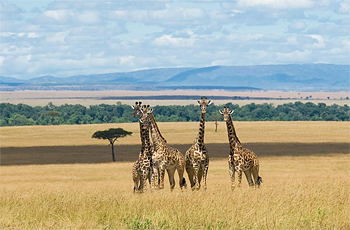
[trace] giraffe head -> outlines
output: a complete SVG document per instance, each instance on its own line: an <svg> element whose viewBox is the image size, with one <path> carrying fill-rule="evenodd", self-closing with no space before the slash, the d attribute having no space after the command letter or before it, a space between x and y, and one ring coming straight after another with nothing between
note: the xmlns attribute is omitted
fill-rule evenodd
<svg viewBox="0 0 350 230"><path fill-rule="evenodd" d="M145 106L144 104L140 109L140 113L139 118L140 116L140 123L142 124L142 128L144 129L148 129L151 123L151 115L153 111L153 109L151 109L149 105Z"/></svg>
<svg viewBox="0 0 350 230"><path fill-rule="evenodd" d="M208 105L212 104L211 103L211 100L208 100L207 97L203 98L202 96L200 101L197 101L198 105L200 106L201 110L202 113L206 113Z"/></svg>
<svg viewBox="0 0 350 230"><path fill-rule="evenodd" d="M142 106L142 102L135 102L135 105L130 106L132 107L134 111L133 113L133 117L137 116L140 117L141 115L140 110Z"/></svg>
<svg viewBox="0 0 350 230"><path fill-rule="evenodd" d="M223 110L219 110L220 114L223 115L225 121L228 121L229 118L234 111L235 110L231 110L231 112L228 106L227 108L226 105Z"/></svg>

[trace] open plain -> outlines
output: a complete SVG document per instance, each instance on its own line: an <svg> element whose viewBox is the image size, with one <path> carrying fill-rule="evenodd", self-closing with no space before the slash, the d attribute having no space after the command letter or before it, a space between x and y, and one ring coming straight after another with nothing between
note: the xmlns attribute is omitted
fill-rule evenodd
<svg viewBox="0 0 350 230"><path fill-rule="evenodd" d="M218 134L214 132L214 123L207 123L205 138L211 158L208 177L208 189L193 192L188 188L182 192L177 185L174 191L170 193L167 179L164 191L147 191L142 194L133 194L132 190L133 184L131 174L132 161L136 160L140 147L138 123L119 124L52 126L0 127L1 164L0 211L0 229L7 229L349 229L350 223L349 138L350 122L235 122L237 133L243 145L255 151L260 159L260 174L264 180L260 189L249 188L243 175L242 187L231 191L227 163L228 147L225 123L220 122ZM198 123L183 123L159 123L159 127L169 144L177 147L184 153L194 140L198 130ZM118 140L116 147L116 163L111 162L110 150L107 141L91 139L92 132L119 126L133 132L133 136Z"/></svg>
<svg viewBox="0 0 350 230"><path fill-rule="evenodd" d="M55 105L70 104L80 104L86 106L102 104L115 104L117 100L124 104L133 105L135 101L134 97L142 98L143 104L149 104L153 106L158 105L187 105L197 103L193 100L177 99L177 97L185 96L192 97L196 96L199 98L204 95L210 98L214 96L227 97L227 99L214 100L214 103L218 105L229 103L237 104L241 106L252 103L260 104L265 103L271 103L275 105L299 101L304 103L308 102L319 103L346 105L350 105L349 94L347 91L341 92L297 92L293 91L289 92L279 91L235 91L213 90L176 90L154 91L141 91L119 90L97 91L86 91L42 90L24 90L22 91L0 91L0 101L3 103L9 103L16 104L23 103L32 106L44 106L51 102ZM160 98L165 96L174 98L172 100ZM159 99L151 99L148 97L155 97ZM241 97L247 99L240 99L234 97Z"/></svg>

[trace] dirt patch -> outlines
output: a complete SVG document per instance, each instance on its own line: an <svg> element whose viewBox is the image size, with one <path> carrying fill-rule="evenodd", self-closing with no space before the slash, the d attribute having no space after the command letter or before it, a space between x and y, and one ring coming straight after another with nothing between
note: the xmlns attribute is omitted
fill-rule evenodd
<svg viewBox="0 0 350 230"><path fill-rule="evenodd" d="M112 162L111 149L107 146L96 145L94 146L58 146L36 147L13 147L1 148L0 161L0 165L19 165L42 164L60 164L83 163L101 163ZM350 148L349 143L248 143L243 146L256 152L259 157L276 156L301 156L324 155L337 153L350 154ZM137 158L140 151L140 145L121 145L116 147L116 160L126 162L135 161ZM227 158L229 151L229 144L207 144L207 148L212 159L219 158ZM184 154L191 145L173 145L173 147L177 148Z"/></svg>

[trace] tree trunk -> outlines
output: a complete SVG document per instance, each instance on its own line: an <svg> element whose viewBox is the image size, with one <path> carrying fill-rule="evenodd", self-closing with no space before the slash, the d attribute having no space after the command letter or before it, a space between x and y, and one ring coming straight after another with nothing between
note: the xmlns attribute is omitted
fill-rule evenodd
<svg viewBox="0 0 350 230"><path fill-rule="evenodd" d="M114 143L111 143L112 155L113 162L115 162L115 158L114 149Z"/></svg>
<svg viewBox="0 0 350 230"><path fill-rule="evenodd" d="M218 123L219 122L215 121L215 132L217 132Z"/></svg>
<svg viewBox="0 0 350 230"><path fill-rule="evenodd" d="M116 139L109 139L111 147L112 153L112 157L114 163L115 161L114 146L114 143Z"/></svg>

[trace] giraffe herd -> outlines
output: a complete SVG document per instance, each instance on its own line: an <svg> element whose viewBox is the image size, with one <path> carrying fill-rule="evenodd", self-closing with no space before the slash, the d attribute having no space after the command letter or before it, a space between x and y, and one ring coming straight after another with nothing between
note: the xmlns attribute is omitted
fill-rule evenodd
<svg viewBox="0 0 350 230"><path fill-rule="evenodd" d="M134 192L143 192L146 188L148 179L151 189L164 189L165 170L168 175L171 191L175 186L175 180L174 178L176 170L179 177L179 185L181 190L187 187L186 181L184 177L184 171L186 169L192 190L200 190L203 178L203 188L207 189L206 181L209 167L209 154L204 143L205 119L205 115L208 107L212 101L202 97L198 104L201 110L199 131L193 145L186 151L185 156L178 150L168 145L166 139L162 136L155 119L153 115L153 111L149 105L142 105L142 102L137 102L132 107L134 111L133 116L139 118L140 133L141 141L141 148L138 159L134 164L132 170L134 185ZM227 126L228 138L230 146L230 151L228 159L229 168L229 172L231 179L231 188L235 189L235 171L238 175L238 187L241 187L242 172L244 172L248 182L249 186L260 186L262 180L259 174L259 161L257 156L253 151L243 147L236 134L231 115L234 110L230 111L228 107L219 111L223 116Z"/></svg>

